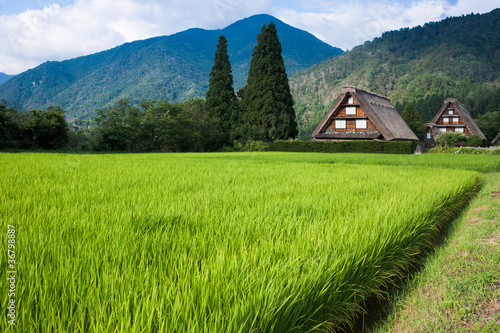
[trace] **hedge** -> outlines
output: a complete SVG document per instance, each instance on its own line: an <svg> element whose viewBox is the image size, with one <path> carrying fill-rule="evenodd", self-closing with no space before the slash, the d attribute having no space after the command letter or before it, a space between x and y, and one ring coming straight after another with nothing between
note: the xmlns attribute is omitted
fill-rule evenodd
<svg viewBox="0 0 500 333"><path fill-rule="evenodd" d="M376 153L399 154L413 154L417 144L409 141L309 141L291 140L287 141L283 140L277 140L268 144L268 151L301 152L313 152L336 153L352 152L361 153Z"/></svg>

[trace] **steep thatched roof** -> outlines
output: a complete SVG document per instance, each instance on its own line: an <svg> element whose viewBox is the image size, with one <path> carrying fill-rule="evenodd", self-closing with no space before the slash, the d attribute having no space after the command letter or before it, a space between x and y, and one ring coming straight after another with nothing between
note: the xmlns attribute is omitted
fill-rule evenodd
<svg viewBox="0 0 500 333"><path fill-rule="evenodd" d="M367 116L382 135L383 139L388 141L395 140L418 141L417 137L405 122L391 103L389 98L384 96L366 91L362 89L351 86L345 86L341 88L341 92L330 109L325 115L313 133L313 139L319 139L323 138L334 139L375 139L381 136L367 133L324 134L326 128L348 94L353 96Z"/></svg>
<svg viewBox="0 0 500 333"><path fill-rule="evenodd" d="M465 106L453 98L449 98L445 100L443 105L433 119L431 124L437 124L439 118L448 107L449 104L453 105L468 127L471 131L472 134L478 136L483 140L487 140L485 136L479 128L472 118L470 114L465 107Z"/></svg>
<svg viewBox="0 0 500 333"><path fill-rule="evenodd" d="M435 138L442 133L439 130L438 125L437 125L434 123L428 123L424 125L427 127L425 128L430 128L430 129L432 133L432 137Z"/></svg>
<svg viewBox="0 0 500 333"><path fill-rule="evenodd" d="M492 145L495 145L500 143L500 131L497 135L491 142Z"/></svg>

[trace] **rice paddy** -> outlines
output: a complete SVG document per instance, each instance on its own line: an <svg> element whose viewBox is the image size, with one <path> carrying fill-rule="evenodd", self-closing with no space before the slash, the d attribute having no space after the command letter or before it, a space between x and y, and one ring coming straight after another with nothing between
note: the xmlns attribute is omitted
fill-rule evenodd
<svg viewBox="0 0 500 333"><path fill-rule="evenodd" d="M244 154L157 154L93 155L0 153L0 217L4 238L1 265L3 272L8 272L7 239L9 225L16 228L16 310L15 322L17 331L126 332L302 332L333 329L340 323L349 323L360 310L361 303L370 295L383 295L382 289L407 270L421 251L433 244L443 223L450 220L477 191L480 176L475 171L412 165L411 157L398 165L348 164L349 154L248 153ZM10 301L8 279L1 279L2 308L6 310ZM11 326L5 316L0 322L3 332Z"/></svg>

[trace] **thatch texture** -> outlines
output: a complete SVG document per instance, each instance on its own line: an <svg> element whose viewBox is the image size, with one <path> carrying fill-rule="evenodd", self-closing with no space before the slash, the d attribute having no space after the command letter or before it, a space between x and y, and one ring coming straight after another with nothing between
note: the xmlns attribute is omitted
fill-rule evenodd
<svg viewBox="0 0 500 333"><path fill-rule="evenodd" d="M439 132L436 127L439 119L443 114L449 107L453 107L458 113L465 123L465 125L470 129L471 135L475 135L479 137L483 140L487 140L485 136L474 121L465 106L453 98L447 98L444 102L442 106L433 119L427 126L431 128L434 135L439 134ZM443 126L442 124L438 126Z"/></svg>
<svg viewBox="0 0 500 333"><path fill-rule="evenodd" d="M413 141L418 141L417 137L405 122L391 103L389 98L351 86L343 86L340 94L335 101L332 106L322 119L312 135L314 140L356 140L377 139L390 141L394 140ZM336 117L340 109L348 96L352 96L357 102L359 106L376 128L376 131L359 132L355 131L345 132L325 133L328 126Z"/></svg>
<svg viewBox="0 0 500 333"><path fill-rule="evenodd" d="M500 132L499 132L496 137L492 140L491 145L499 145L500 143Z"/></svg>

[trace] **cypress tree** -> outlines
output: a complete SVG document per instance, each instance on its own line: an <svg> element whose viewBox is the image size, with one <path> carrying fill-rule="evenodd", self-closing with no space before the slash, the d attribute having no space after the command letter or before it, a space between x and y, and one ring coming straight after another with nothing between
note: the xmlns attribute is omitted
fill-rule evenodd
<svg viewBox="0 0 500 333"><path fill-rule="evenodd" d="M232 71L227 50L227 41L224 35L221 35L218 40L217 48L214 59L214 64L209 75L210 77L208 90L206 94L206 108L210 116L214 119L222 133L221 132L221 144L227 144L233 136L234 129L237 118L236 97L233 86L233 80Z"/></svg>
<svg viewBox="0 0 500 333"><path fill-rule="evenodd" d="M268 26L264 24L257 38L257 43L253 51L246 86L241 90L242 120L246 127L248 139L263 139L268 141L282 139L295 138L298 134L296 118L284 63L281 46L274 23L270 22Z"/></svg>

